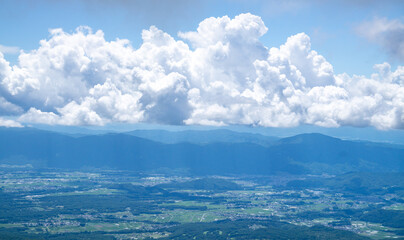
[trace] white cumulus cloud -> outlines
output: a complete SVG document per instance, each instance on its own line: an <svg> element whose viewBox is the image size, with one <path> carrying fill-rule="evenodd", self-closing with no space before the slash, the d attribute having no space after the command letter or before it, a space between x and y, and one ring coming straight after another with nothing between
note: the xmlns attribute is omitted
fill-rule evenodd
<svg viewBox="0 0 404 240"><path fill-rule="evenodd" d="M93 32L89 27L79 27L74 33L67 33L60 29L51 30L49 39L40 41L39 49L20 53L18 64L11 66L0 53L0 116L17 116L19 121L69 125L102 125L112 122L216 125L241 124L277 127L287 127L309 124L329 127L348 126L373 126L381 129L404 128L404 66L394 69L387 63L375 64L375 73L369 77L334 73L332 65L321 55L311 48L310 39L304 32L289 37L280 47L267 47L259 40L268 30L260 17L250 14L242 14L232 19L228 17L208 18L201 22L195 31L180 33L176 38L153 26L141 33L143 43L136 50L125 38L107 42L101 30Z"/></svg>

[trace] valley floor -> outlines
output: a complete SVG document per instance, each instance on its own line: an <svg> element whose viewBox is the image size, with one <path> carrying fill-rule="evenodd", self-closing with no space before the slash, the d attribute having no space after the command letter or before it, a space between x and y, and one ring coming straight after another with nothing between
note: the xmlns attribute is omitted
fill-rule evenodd
<svg viewBox="0 0 404 240"><path fill-rule="evenodd" d="M398 184L404 174L396 174L397 182L387 185L368 184L369 174L356 173L339 176L294 176L290 175L264 176L226 176L192 177L187 175L128 172L111 170L65 171L50 169L37 170L24 168L12 168L2 167L0 171L0 239L72 239L141 239L152 238L187 239L268 239L387 239L404 237L404 200L403 187ZM371 179L376 179L384 176L376 173Z"/></svg>

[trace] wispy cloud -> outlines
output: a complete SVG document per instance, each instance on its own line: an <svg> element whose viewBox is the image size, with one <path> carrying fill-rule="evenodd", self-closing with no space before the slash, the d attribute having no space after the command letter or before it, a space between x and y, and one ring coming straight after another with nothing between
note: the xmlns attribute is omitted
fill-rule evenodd
<svg viewBox="0 0 404 240"><path fill-rule="evenodd" d="M24 126L20 123L14 120L7 119L3 119L5 118L0 117L0 127L22 127Z"/></svg>
<svg viewBox="0 0 404 240"><path fill-rule="evenodd" d="M375 18L374 20L362 23L356 28L356 32L370 41L380 45L384 51L391 56L404 62L404 24L401 19L397 19L389 20L386 18Z"/></svg>
<svg viewBox="0 0 404 240"><path fill-rule="evenodd" d="M13 46L9 46L1 45L0 43L0 52L4 54L18 54L20 50L20 48L18 47Z"/></svg>

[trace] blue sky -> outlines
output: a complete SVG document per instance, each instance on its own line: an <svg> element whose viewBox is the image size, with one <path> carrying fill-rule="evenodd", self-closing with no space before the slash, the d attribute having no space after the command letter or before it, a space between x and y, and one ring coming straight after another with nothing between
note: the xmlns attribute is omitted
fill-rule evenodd
<svg viewBox="0 0 404 240"><path fill-rule="evenodd" d="M377 63L390 62L392 66L396 66L403 62L393 59L385 53L381 47L374 43L370 43L365 39L355 33L355 27L365 21L369 21L377 17L385 17L389 19L403 19L404 5L401 1L260 1L253 0L249 1L238 0L232 1L199 1L175 0L161 6L156 6L160 1L153 1L149 4L138 3L142 1L127 1L123 0L113 1L80 1L76 0L68 1L38 1L2 0L0 11L0 44L7 46L15 46L27 51L38 48L39 40L49 37L49 28L62 28L68 32L72 32L79 26L83 25L104 31L106 39L113 40L117 38L125 38L130 40L134 46L139 46L141 42L140 34L142 29L147 29L150 25L154 25L174 36L180 31L189 31L195 29L202 20L208 17L219 17L227 15L233 17L241 13L249 12L260 16L270 30L261 38L266 46L278 46L285 42L286 38L296 33L305 32L310 36L313 48L327 58L333 65L336 73L346 72L350 74L371 74L373 65ZM16 54L8 54L7 58L16 62Z"/></svg>
<svg viewBox="0 0 404 240"><path fill-rule="evenodd" d="M158 124L165 125L242 126L294 128L308 126L335 128L339 127L399 131L404 128L404 5L403 1L275 1L241 0L225 1L160 0L138 1L120 0L58 1L2 0L0 4L0 79L0 126L18 126L34 124L80 126L99 126L119 124Z"/></svg>

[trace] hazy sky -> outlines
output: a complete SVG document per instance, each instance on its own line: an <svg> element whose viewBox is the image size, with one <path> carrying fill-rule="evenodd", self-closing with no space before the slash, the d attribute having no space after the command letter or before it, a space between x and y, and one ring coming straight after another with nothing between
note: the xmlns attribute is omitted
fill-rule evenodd
<svg viewBox="0 0 404 240"><path fill-rule="evenodd" d="M404 123L404 5L404 1L229 1L156 0L140 1L119 0L83 1L40 1L0 0L0 106L0 125L13 126L34 123L73 125L100 125L112 123L152 123L182 125L224 125L241 124L268 127L294 127L307 124L325 127L351 126L356 127L375 127L379 129L404 129Z"/></svg>

